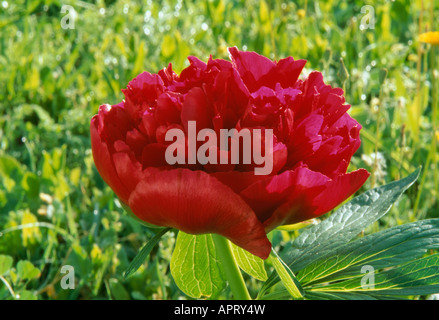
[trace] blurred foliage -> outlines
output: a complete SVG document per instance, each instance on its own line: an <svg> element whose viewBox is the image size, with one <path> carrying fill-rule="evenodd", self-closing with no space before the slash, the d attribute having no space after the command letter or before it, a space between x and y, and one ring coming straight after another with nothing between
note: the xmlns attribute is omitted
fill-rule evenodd
<svg viewBox="0 0 439 320"><path fill-rule="evenodd" d="M89 121L102 103L116 104L124 98L120 90L134 77L145 70L155 72L171 63L178 72L188 65L187 56L227 58L227 46L254 51L274 59L290 56L308 60L304 74L316 69L322 71L328 84L345 88L347 102L352 105L351 113L363 126L363 143L350 168L364 167L374 173L362 190L403 177L422 164L425 173L415 187L405 194L387 217L373 227L379 229L428 217L439 217L437 156L434 139L439 138L432 99L439 92L432 85L431 57L439 51L418 42L417 33L438 27L438 1L362 1L357 0L299 1L262 0L160 1L79 1L1 0L0 8L0 299L176 299L183 296L170 276L169 263L176 235L169 232L138 271L126 279L121 275L145 241L153 237L155 231L142 226L128 217L112 192L101 179L93 164L89 138ZM75 269L75 289L63 290L60 285L63 265L72 265ZM300 231L273 231L270 236L276 246L281 246ZM375 18L373 28L360 28L366 15L361 8L370 2ZM76 11L76 19L68 21L74 29L62 28L62 22L71 11L62 11L63 5L70 5ZM246 278L253 293L259 285L254 279ZM382 69L387 71L385 80Z"/></svg>

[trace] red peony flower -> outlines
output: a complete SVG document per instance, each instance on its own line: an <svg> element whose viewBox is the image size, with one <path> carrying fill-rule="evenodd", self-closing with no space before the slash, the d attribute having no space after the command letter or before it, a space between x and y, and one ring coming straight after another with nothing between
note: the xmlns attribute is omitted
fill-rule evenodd
<svg viewBox="0 0 439 320"><path fill-rule="evenodd" d="M279 226L314 218L330 211L358 190L370 175L364 168L346 174L351 158L360 145L360 125L346 113L349 107L345 102L342 90L325 84L321 73L313 72L304 80L298 79L306 61L287 58L274 62L254 52L242 52L235 48L229 48L231 61L209 58L207 64L194 57L189 57L190 65L178 75L172 71L171 65L155 74L144 72L131 81L123 92L126 100L114 106L102 105L91 121L91 141L94 160L99 173L120 199L140 219L154 225L176 228L190 234L218 233L237 245L264 259L269 256L271 245L265 234ZM195 160L190 152L191 146L198 149L201 141L191 142L189 134L191 123L196 123L196 134L206 129L219 135L225 129L241 132L246 129L260 129L264 132L272 131L272 150L262 150L266 154L271 154L272 168L270 175L257 175L254 170L261 163L203 162ZM179 142L184 154L184 161L170 165L165 151L176 141L170 141L167 134L173 129L183 131L183 140ZM214 143L207 152L230 160L231 151Z"/></svg>

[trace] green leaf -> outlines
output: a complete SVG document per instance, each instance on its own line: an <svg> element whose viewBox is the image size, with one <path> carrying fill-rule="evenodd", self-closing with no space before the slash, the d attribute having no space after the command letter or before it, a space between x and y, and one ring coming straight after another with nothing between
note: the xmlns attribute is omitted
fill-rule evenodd
<svg viewBox="0 0 439 320"><path fill-rule="evenodd" d="M41 275L39 269L34 266L30 261L24 260L20 260L17 264L16 268L17 270L17 275L21 280L25 280L37 278Z"/></svg>
<svg viewBox="0 0 439 320"><path fill-rule="evenodd" d="M226 283L223 276L217 256L213 240L211 234L199 235L190 235L180 231L177 237L176 245L172 255L170 267L172 275L178 287L185 293L193 298L210 297L214 296L221 292L224 288Z"/></svg>
<svg viewBox="0 0 439 320"><path fill-rule="evenodd" d="M5 255L0 255L0 276L6 273L11 267L13 263L13 259L11 256Z"/></svg>
<svg viewBox="0 0 439 320"><path fill-rule="evenodd" d="M29 172L26 172L23 177L21 184L21 185L25 191L26 190L28 196L32 198L33 197L34 198L38 197L40 188L40 182L38 176L33 173Z"/></svg>
<svg viewBox="0 0 439 320"><path fill-rule="evenodd" d="M14 157L7 155L0 155L0 183L2 182L7 191L11 191L14 186L16 185L16 181L21 181L23 174L23 170L20 164Z"/></svg>
<svg viewBox="0 0 439 320"><path fill-rule="evenodd" d="M273 249L270 254L270 260L278 275L281 281L288 292L294 299L299 299L303 298L304 292L301 285L291 270L281 258L277 254Z"/></svg>
<svg viewBox="0 0 439 320"><path fill-rule="evenodd" d="M373 295L360 293L358 292L354 293L348 292L320 292L317 291L313 292L306 292L306 298L310 300L396 300L394 299L403 300L407 300L406 298L391 296L381 295L375 294Z"/></svg>
<svg viewBox="0 0 439 320"><path fill-rule="evenodd" d="M38 300L36 293L28 290L22 289L18 294L19 299L22 300Z"/></svg>
<svg viewBox="0 0 439 320"><path fill-rule="evenodd" d="M137 48L136 55L132 71L132 75L135 76L136 76L141 73L144 69L144 64L146 52L145 51L145 45L146 47L145 41L141 41Z"/></svg>
<svg viewBox="0 0 439 320"><path fill-rule="evenodd" d="M316 260L352 239L368 226L379 219L387 213L393 204L419 177L420 169L418 169L413 173L405 178L374 189L370 190L355 198L341 207L334 213L320 223L304 231L294 242L284 258L293 271L299 270L311 262Z"/></svg>
<svg viewBox="0 0 439 320"><path fill-rule="evenodd" d="M42 235L40 230L38 226L34 226L36 227L23 228L22 231L22 238L23 246L25 247L29 247L29 246L38 242L42 240ZM27 208L23 213L22 219L21 220L21 224L24 225L30 225L37 224L38 222L37 217L31 213Z"/></svg>
<svg viewBox="0 0 439 320"><path fill-rule="evenodd" d="M264 0L260 0L259 5L259 16L262 24L263 24L269 21L270 10L267 4Z"/></svg>
<svg viewBox="0 0 439 320"><path fill-rule="evenodd" d="M143 263L152 250L157 244L163 235L168 232L172 228L165 228L161 230L149 241L147 243L140 251L129 265L124 274L124 277L128 277L131 274L138 270L138 269Z"/></svg>
<svg viewBox="0 0 439 320"><path fill-rule="evenodd" d="M392 205L416 180L419 177L420 167L417 170L405 178L368 191L356 197L349 202L343 205L335 212L318 224L305 229L294 241L289 248L285 249L284 260L293 272L297 273L308 265L330 254L339 247L350 241L368 226L382 217L389 211ZM261 291L263 292L279 281L278 277L273 273L264 285Z"/></svg>
<svg viewBox="0 0 439 320"><path fill-rule="evenodd" d="M264 265L264 261L260 258L237 246L232 243L233 254L240 268L245 272L251 276L257 279L262 281L266 281L268 277Z"/></svg>
<svg viewBox="0 0 439 320"><path fill-rule="evenodd" d="M370 265L375 269L389 268L418 258L426 254L429 250L439 248L439 219L430 219L394 227L362 238L347 244L339 248L332 254L316 262L309 265L298 273L297 277L304 287L308 284L325 282L344 279L361 274L361 268L366 265Z"/></svg>
<svg viewBox="0 0 439 320"><path fill-rule="evenodd" d="M439 254L435 254L420 259L414 260L392 269L386 269L381 271L375 272L374 279L371 287L363 288L362 283L363 273L357 276L349 279L331 284L323 284L319 287L312 288L312 291L328 292L349 292L354 293L358 292L368 294L391 295L407 296L412 295L423 295L439 293Z"/></svg>
<svg viewBox="0 0 439 320"><path fill-rule="evenodd" d="M92 266L92 262L85 249L81 247L77 242L71 245L72 251L68 259L66 264L73 266L75 271L75 275L78 274L81 278L86 279L91 275Z"/></svg>
<svg viewBox="0 0 439 320"><path fill-rule="evenodd" d="M162 53L164 57L168 58L172 56L176 50L177 49L176 42L175 38L172 36L168 34L167 34L163 37L163 41L161 47L161 53Z"/></svg>
<svg viewBox="0 0 439 320"><path fill-rule="evenodd" d="M109 285L112 296L117 300L128 300L130 299L130 295L129 294L121 283L115 278L111 278L109 281Z"/></svg>

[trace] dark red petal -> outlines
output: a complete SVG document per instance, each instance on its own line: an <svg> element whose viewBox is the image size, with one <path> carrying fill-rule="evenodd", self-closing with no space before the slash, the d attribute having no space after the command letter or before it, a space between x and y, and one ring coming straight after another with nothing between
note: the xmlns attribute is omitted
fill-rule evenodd
<svg viewBox="0 0 439 320"><path fill-rule="evenodd" d="M164 90L164 84L162 79L159 75L146 72L144 72L129 82L127 89L122 90L125 96L125 106L128 113L133 120L137 122L138 119L140 119L147 108L154 105L158 97Z"/></svg>
<svg viewBox="0 0 439 320"><path fill-rule="evenodd" d="M188 128L188 121L196 121L197 132L202 129L211 127L211 123L210 119L212 118L211 112L208 108L208 105L204 91L200 87L195 87L190 90L186 96L183 105L181 113L181 121L187 132Z"/></svg>
<svg viewBox="0 0 439 320"><path fill-rule="evenodd" d="M323 141L319 149L310 157L303 160L308 166L311 170L323 173L324 174L329 177L333 177L334 174L340 174L346 172L347 166L344 167L344 171L340 166L340 162L343 161L346 156L345 153L351 151L346 148L342 148L340 147L343 141L343 137L339 136L333 136Z"/></svg>
<svg viewBox="0 0 439 320"><path fill-rule="evenodd" d="M255 175L253 171L242 172L240 171L229 171L225 172L214 172L209 174L214 177L224 184L231 188L235 192L239 194L242 190L247 188L257 182L261 180L267 179L267 176L261 175Z"/></svg>
<svg viewBox="0 0 439 320"><path fill-rule="evenodd" d="M263 144L262 149L259 145L257 150L252 145L252 152L256 151L258 155L263 153L264 157L263 158L265 162L261 164L257 164L253 162L253 160L251 164L239 164L235 166L241 171L254 173L256 168L260 168L260 175L274 175L278 173L285 165L287 161L288 153L287 147L283 143L279 142L274 142L273 150L265 150L265 146ZM272 161L271 168L270 172L270 164L267 164L268 161ZM264 153L267 152L267 154Z"/></svg>
<svg viewBox="0 0 439 320"><path fill-rule="evenodd" d="M261 78L268 73L275 67L275 63L271 60L255 52L246 52L240 51L235 47L231 47L233 48L229 48L229 52L232 62L235 66L244 82L250 91L251 93L259 88L258 82L260 78Z"/></svg>
<svg viewBox="0 0 439 320"><path fill-rule="evenodd" d="M150 142L155 141L156 131L158 125L155 119L155 117L153 113L148 111L145 111L139 124L139 129L142 133L148 137Z"/></svg>
<svg viewBox="0 0 439 320"><path fill-rule="evenodd" d="M133 129L127 132L126 135L126 139L125 141L131 151L133 151L137 158L140 156L144 147L148 144L148 140L146 136L141 133L140 131L135 128L133 128Z"/></svg>
<svg viewBox="0 0 439 320"><path fill-rule="evenodd" d="M165 86L167 86L171 85L174 81L178 80L178 76L172 69L172 65L170 62L167 67L159 71L158 74L162 79Z"/></svg>
<svg viewBox="0 0 439 320"><path fill-rule="evenodd" d="M125 108L125 103L120 104L111 106L107 104L99 106L98 117L98 121L97 128L98 128L100 137L107 143L109 144L119 139L124 139L126 135L126 132L132 129L133 125Z"/></svg>
<svg viewBox="0 0 439 320"><path fill-rule="evenodd" d="M333 209L353 194L362 186L369 176L369 173L365 169L360 169L351 173L341 175L332 180L319 173L302 168L298 174L292 176L293 180L288 182L293 186L287 200L279 207L274 212L270 218L264 222L267 232L280 225L291 224L317 217L326 213Z"/></svg>
<svg viewBox="0 0 439 320"><path fill-rule="evenodd" d="M243 199L253 208L261 222L266 223L270 221L269 226L273 225L277 226L282 224L289 217L285 214L273 214L277 208L286 203L290 198L295 200L295 196L300 195L305 192L310 197L317 195L315 188L321 188L330 180L322 174L314 172L303 166L292 170L286 171L276 176L269 177L254 184L243 190L240 194Z"/></svg>
<svg viewBox="0 0 439 320"><path fill-rule="evenodd" d="M142 161L143 168L152 167L159 167L168 166L165 155L167 146L162 144L157 143L153 143L144 147L142 154L141 163Z"/></svg>
<svg viewBox="0 0 439 320"><path fill-rule="evenodd" d="M270 82L271 82L273 86L276 82L279 82L283 88L286 88L294 86L301 72L307 61L305 60L294 60L291 56L283 59L279 60L275 68L267 75L263 78Z"/></svg>
<svg viewBox="0 0 439 320"><path fill-rule="evenodd" d="M316 215L320 215L325 213L333 209L357 191L365 182L368 178L370 174L367 170L363 169L359 169L350 173L340 175L334 179L327 185L325 190L318 195L314 200L314 205L316 205L318 209L315 212Z"/></svg>
<svg viewBox="0 0 439 320"><path fill-rule="evenodd" d="M313 154L320 146L322 141L322 137L319 133L324 120L324 116L317 114L311 114L299 122L294 130L290 132L288 148L289 152L288 157L288 164L287 164L289 168L293 166L297 163L305 159Z"/></svg>
<svg viewBox="0 0 439 320"><path fill-rule="evenodd" d="M250 207L235 193L229 188L205 172L180 169L162 171L147 169L150 174L148 178L141 181L129 198L129 205L134 214L144 221L161 226L173 227L191 234L216 233L227 238L237 245L266 260L271 250L271 245L267 238L263 227Z"/></svg>
<svg viewBox="0 0 439 320"><path fill-rule="evenodd" d="M114 166L110 152L108 147L106 143L102 141L100 136L98 130L99 115L95 115L92 119L90 128L91 134L91 140L92 152L95 164L98 171L102 178L113 190L116 194L124 203L128 203L129 193L123 184L118 175Z"/></svg>
<svg viewBox="0 0 439 320"><path fill-rule="evenodd" d="M160 124L179 123L180 121L180 116L181 108L179 99L179 95L167 92L165 92L158 97L157 104L155 111L155 118Z"/></svg>
<svg viewBox="0 0 439 320"><path fill-rule="evenodd" d="M284 166L286 164L287 160L288 153L287 148L284 144L279 142L274 145L273 150L273 169L271 174L275 174L279 172Z"/></svg>
<svg viewBox="0 0 439 320"><path fill-rule="evenodd" d="M142 169L142 165L137 161L132 152L117 152L112 155L114 166L116 170L118 176L124 187L126 192L131 193L135 188L137 184L142 178L143 174Z"/></svg>

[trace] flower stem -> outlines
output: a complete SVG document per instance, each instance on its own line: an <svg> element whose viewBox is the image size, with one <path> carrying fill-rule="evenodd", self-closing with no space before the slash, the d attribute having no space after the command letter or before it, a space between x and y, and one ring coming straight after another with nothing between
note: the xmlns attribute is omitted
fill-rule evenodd
<svg viewBox="0 0 439 320"><path fill-rule="evenodd" d="M232 249L228 240L221 236L216 234L212 234L212 236L219 259L223 265L224 272L227 280L229 284L235 300L252 300L246 286L242 275L240 271L236 261L233 255Z"/></svg>

